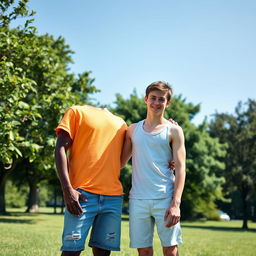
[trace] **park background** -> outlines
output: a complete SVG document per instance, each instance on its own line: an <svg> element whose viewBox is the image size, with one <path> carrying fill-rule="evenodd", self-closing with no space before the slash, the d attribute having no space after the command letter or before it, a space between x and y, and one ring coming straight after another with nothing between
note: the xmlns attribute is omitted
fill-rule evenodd
<svg viewBox="0 0 256 256"><path fill-rule="evenodd" d="M186 136L187 159L187 178L182 205L182 216L186 235L186 228L194 229L212 244L216 230L231 237L229 250L224 244L213 247L203 247L204 253L190 252L197 246L188 243L195 235L188 232L183 255L211 255L216 248L223 246L223 255L236 255L236 246L232 241L244 241L248 252L242 255L253 255L255 249L256 161L256 120L255 83L256 53L255 49L256 1L73 1L7 1L0 1L1 14L0 19L0 119L0 214L1 235L6 238L0 245L7 248L3 255L14 255L9 252L10 246L24 244L26 236L19 232L18 225L30 224L26 230L41 229L40 223L41 219L58 223L53 217L60 218L63 210L62 196L54 165L53 155L55 140L55 128L66 108L74 104L91 104L108 108L125 119L128 124L145 118L146 109L143 99L145 86L156 80L165 80L173 85L175 97L165 116L174 118L182 127ZM129 163L120 174L124 185L126 210L130 185L131 167ZM233 221L224 224L219 221L219 210L227 212ZM201 234L197 225L211 233ZM48 220L45 212L54 213ZM54 231L51 239L59 239ZM18 239L14 239L16 231Z"/></svg>

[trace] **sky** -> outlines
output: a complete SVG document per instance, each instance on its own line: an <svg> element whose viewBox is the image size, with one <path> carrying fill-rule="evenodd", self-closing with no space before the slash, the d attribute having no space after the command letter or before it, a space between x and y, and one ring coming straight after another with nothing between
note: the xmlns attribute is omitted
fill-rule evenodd
<svg viewBox="0 0 256 256"><path fill-rule="evenodd" d="M71 65L71 72L80 73L91 70L91 77L96 79L94 85L102 91L92 96L102 104L113 104L116 98L115 94L119 93L127 99L135 88L139 96L144 96L145 87L154 81L163 80L171 84L174 90L174 95L182 95L187 103L200 104L201 108L200 113L192 120L196 124L200 124L206 116L208 121L214 113L234 113L235 108L239 101L246 102L248 98L256 99L256 0L107 0L32 0L28 3L30 8L36 11L34 24L38 29L38 34L50 33L56 37L61 36L65 38L66 42L75 53L73 57L75 63Z"/></svg>

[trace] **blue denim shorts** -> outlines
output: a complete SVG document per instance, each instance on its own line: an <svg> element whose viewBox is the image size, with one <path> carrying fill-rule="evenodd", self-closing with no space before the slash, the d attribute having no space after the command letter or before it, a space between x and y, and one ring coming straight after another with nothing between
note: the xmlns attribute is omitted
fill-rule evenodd
<svg viewBox="0 0 256 256"><path fill-rule="evenodd" d="M92 228L90 237L89 246L114 251L120 251L121 216L122 202L123 196L107 196L90 193L80 189L77 190L84 195L87 200L86 202L80 202L83 212L81 216L77 217L72 215L65 209L64 222L64 228L62 238L62 244L61 251L79 251L84 250L85 241L89 232L90 228Z"/></svg>

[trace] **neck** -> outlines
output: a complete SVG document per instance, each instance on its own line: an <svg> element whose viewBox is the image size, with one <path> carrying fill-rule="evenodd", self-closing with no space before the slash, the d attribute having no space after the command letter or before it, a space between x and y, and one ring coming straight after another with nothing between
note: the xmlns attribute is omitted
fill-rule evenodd
<svg viewBox="0 0 256 256"><path fill-rule="evenodd" d="M164 115L155 116L157 115L150 115L148 112L146 119L145 118L145 123L151 126L162 124L163 124L167 121L166 120L163 116Z"/></svg>

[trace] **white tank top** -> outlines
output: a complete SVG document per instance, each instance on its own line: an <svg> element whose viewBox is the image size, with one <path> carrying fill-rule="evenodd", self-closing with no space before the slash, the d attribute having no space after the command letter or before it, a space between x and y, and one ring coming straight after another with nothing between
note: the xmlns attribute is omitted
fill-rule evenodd
<svg viewBox="0 0 256 256"><path fill-rule="evenodd" d="M169 168L169 163L172 158L172 150L169 143L170 141L170 129L172 125L169 121L164 128L155 133L148 133L143 128L144 119L143 121L138 122L133 132L132 137L132 187L130 191L130 198L139 199L159 199L171 197L173 192L174 176L173 172Z"/></svg>

